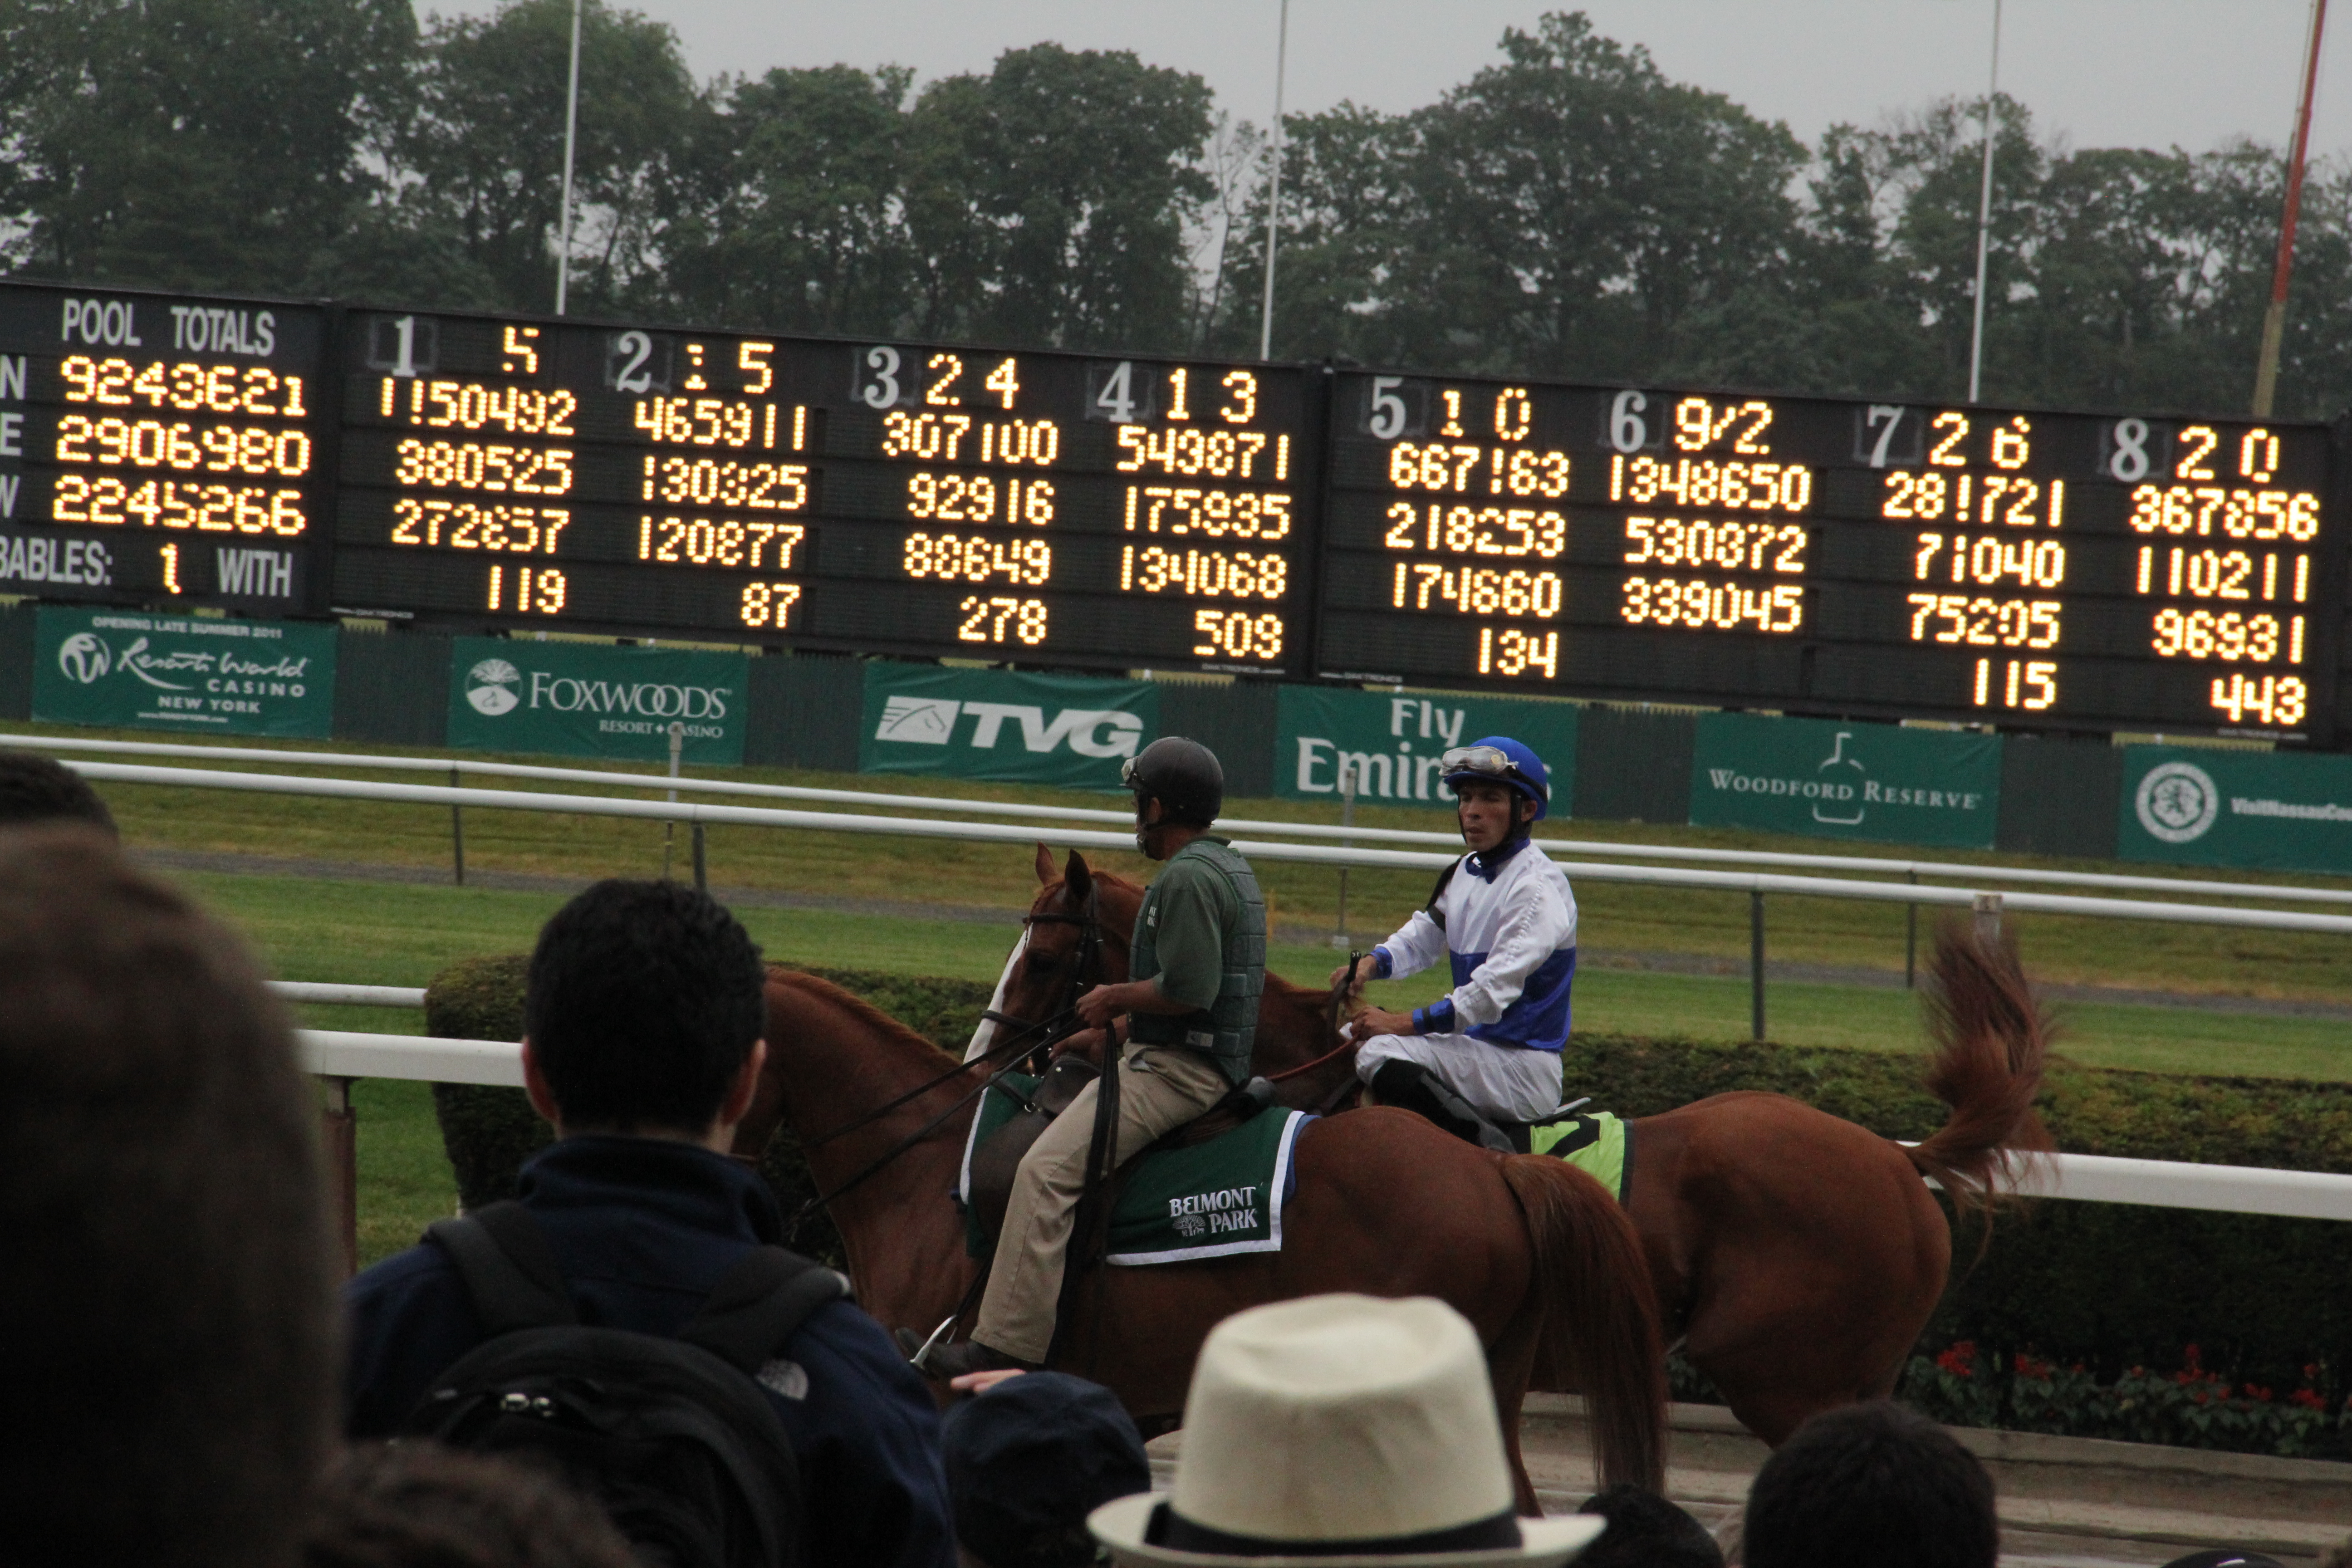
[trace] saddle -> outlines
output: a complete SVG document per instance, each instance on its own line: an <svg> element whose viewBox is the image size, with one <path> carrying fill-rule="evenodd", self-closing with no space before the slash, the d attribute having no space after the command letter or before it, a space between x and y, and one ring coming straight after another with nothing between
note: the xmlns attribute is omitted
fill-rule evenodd
<svg viewBox="0 0 2352 1568"><path fill-rule="evenodd" d="M968 1205L991 1244L999 1237L1019 1165L1044 1131L1100 1072L1093 1064L1073 1054L1055 1058L1036 1087L1012 1117L971 1152ZM1276 1089L1265 1078L1255 1078L1233 1089L1202 1114L1162 1135L1121 1166L1122 1172L1150 1154L1203 1143L1252 1120L1276 1101ZM1003 1086L989 1092L1008 1092Z"/></svg>

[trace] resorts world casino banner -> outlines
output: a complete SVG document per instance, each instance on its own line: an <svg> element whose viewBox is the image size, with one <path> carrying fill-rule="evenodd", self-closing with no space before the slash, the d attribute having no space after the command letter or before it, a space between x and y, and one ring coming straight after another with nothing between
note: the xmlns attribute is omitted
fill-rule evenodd
<svg viewBox="0 0 2352 1568"><path fill-rule="evenodd" d="M303 624L42 606L37 618L32 716L37 721L90 725L146 727L206 733L324 738L331 732L337 633L334 627Z"/></svg>
<svg viewBox="0 0 2352 1568"><path fill-rule="evenodd" d="M1952 847L1992 848L1999 807L2002 742L1993 735L1712 712L1699 717L1692 773L1690 822L1695 826L1738 826L1824 837L1866 839Z"/></svg>
<svg viewBox="0 0 2352 1568"><path fill-rule="evenodd" d="M1118 791L1122 763L1159 734L1159 693L1156 684L870 661L866 666L859 755L860 771L923 774Z"/></svg>
<svg viewBox="0 0 2352 1568"><path fill-rule="evenodd" d="M2352 871L2352 757L2152 746L2127 747L2119 799L2118 853L2126 859L2339 874Z"/></svg>
<svg viewBox="0 0 2352 1568"><path fill-rule="evenodd" d="M742 655L699 651L618 647L568 642L472 637L455 639L452 655L447 741L455 747L667 762L671 724L682 724L682 761L700 764L736 765L742 763L749 662Z"/></svg>
<svg viewBox="0 0 2352 1568"><path fill-rule="evenodd" d="M1579 710L1575 706L1457 692L1423 695L1285 686L1278 698L1276 795L1286 799L1338 800L1342 768L1357 780L1356 798L1364 804L1451 806L1452 797L1442 783L1440 763L1444 751L1493 734L1509 735L1529 745L1547 764L1553 790L1549 816L1557 820L1572 815Z"/></svg>

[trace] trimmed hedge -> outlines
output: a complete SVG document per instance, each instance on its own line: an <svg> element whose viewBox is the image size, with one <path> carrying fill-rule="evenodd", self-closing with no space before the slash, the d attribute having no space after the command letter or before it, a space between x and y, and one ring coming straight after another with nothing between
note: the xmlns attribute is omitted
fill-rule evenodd
<svg viewBox="0 0 2352 1568"><path fill-rule="evenodd" d="M461 1205L469 1209L514 1195L520 1164L551 1139L551 1129L534 1113L521 1089L436 1083L433 1092L446 1153L456 1175ZM527 957L508 955L461 962L441 972L427 989L425 1012L427 1033L446 1037L515 1040L521 1038ZM961 1054L994 988L987 983L812 967L804 971L852 991L944 1048ZM788 1215L816 1194L796 1138L788 1127L780 1131L761 1159L761 1172ZM837 1266L844 1260L840 1238L828 1215L819 1209L801 1227L798 1248Z"/></svg>
<svg viewBox="0 0 2352 1568"><path fill-rule="evenodd" d="M2280 1389L2314 1388L2333 1410L2352 1388L2352 1226L2336 1222L2053 1201L2000 1215L1981 1260L1973 1226L1956 1234L1954 1278L1921 1345L1972 1344L2004 1368L2025 1354L2111 1384L2143 1367L2184 1368L2197 1362L2223 1376ZM2352 1085L2089 1069L2057 1063L2049 1070L2039 1109L2060 1147L2074 1152L2327 1171L2352 1171ZM1567 1090L1632 1116L1654 1114L1714 1093L1744 1088L1784 1093L1889 1136L1920 1139L1943 1123L1945 1109L1918 1087L1918 1055L1578 1036L1564 1055Z"/></svg>

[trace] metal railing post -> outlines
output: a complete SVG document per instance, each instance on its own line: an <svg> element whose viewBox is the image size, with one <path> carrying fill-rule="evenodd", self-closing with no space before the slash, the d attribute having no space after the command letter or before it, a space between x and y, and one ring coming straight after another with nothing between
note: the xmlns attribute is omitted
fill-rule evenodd
<svg viewBox="0 0 2352 1568"><path fill-rule="evenodd" d="M694 884L698 891L708 892L708 880L706 857L705 825L698 820L691 824L691 847Z"/></svg>
<svg viewBox="0 0 2352 1568"><path fill-rule="evenodd" d="M350 1096L355 1079L327 1075L319 1079L324 1090L321 1128L331 1214L337 1231L346 1276L358 1272L356 1222L357 1188L355 1117Z"/></svg>
<svg viewBox="0 0 2352 1568"><path fill-rule="evenodd" d="M1339 869L1336 929L1330 939L1330 945L1336 950L1345 952L1350 947L1348 920L1349 868L1343 864ZM1356 791L1360 779L1360 767L1350 767L1344 759L1339 764L1338 783L1342 797L1342 826L1351 827ZM1352 847L1352 840L1342 838L1341 847Z"/></svg>
<svg viewBox="0 0 2352 1568"><path fill-rule="evenodd" d="M2000 938L2004 896L1998 892L1979 892L1975 895L1972 910L1975 933L1980 944L1990 947L1997 945Z"/></svg>
<svg viewBox="0 0 2352 1568"><path fill-rule="evenodd" d="M1764 898L1762 891L1750 891L1751 978L1751 1021L1752 1039L1760 1042L1766 1038L1766 1002Z"/></svg>
<svg viewBox="0 0 2352 1568"><path fill-rule="evenodd" d="M668 763L668 777L674 781L679 777L684 730L682 721L673 721L667 727ZM671 876L674 845L675 819L666 819L664 826L664 852L661 879L667 882ZM666 800L673 805L677 801L677 792L674 788L666 792Z"/></svg>
<svg viewBox="0 0 2352 1568"><path fill-rule="evenodd" d="M1916 989L1916 963L1917 924L1917 903L1906 903L1906 989ZM1906 871L1907 879L1916 886L1918 880L1916 868Z"/></svg>
<svg viewBox="0 0 2352 1568"><path fill-rule="evenodd" d="M451 808L454 878L457 884L462 886L465 881L464 843L462 819L462 806L453 802ZM461 787L460 770L453 765L449 770L450 786L454 788Z"/></svg>

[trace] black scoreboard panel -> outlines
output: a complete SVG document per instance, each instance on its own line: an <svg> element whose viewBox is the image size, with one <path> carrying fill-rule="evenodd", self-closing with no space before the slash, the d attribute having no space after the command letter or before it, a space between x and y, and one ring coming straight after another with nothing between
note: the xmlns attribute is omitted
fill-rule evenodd
<svg viewBox="0 0 2352 1568"><path fill-rule="evenodd" d="M2344 568L2326 427L2274 421L2162 419L1348 373L1336 387L1320 598L1318 674L1573 694L2089 729L2252 730L2308 736L2333 731Z"/></svg>
<svg viewBox="0 0 2352 1568"><path fill-rule="evenodd" d="M332 433L326 310L290 303L13 284L0 289L0 593L100 603L230 606L264 615L324 611L331 495L323 476Z"/></svg>
<svg viewBox="0 0 2352 1568"><path fill-rule="evenodd" d="M1152 666L1305 674L1324 377L1306 369L805 340L551 321L353 310L347 321L334 605L477 625L723 637L782 645L1118 668Z"/></svg>

